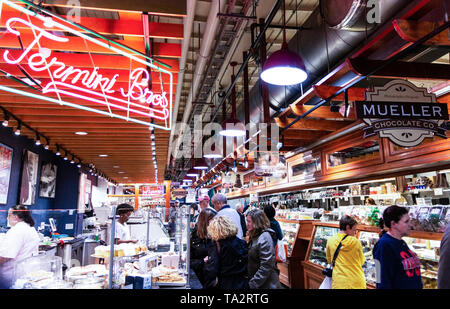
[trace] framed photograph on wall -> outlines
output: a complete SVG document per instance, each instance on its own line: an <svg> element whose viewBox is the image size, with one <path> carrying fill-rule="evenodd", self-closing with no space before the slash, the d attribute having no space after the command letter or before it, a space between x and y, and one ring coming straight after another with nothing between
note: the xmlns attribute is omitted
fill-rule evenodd
<svg viewBox="0 0 450 309"><path fill-rule="evenodd" d="M22 176L21 181L20 192L19 203L23 205L33 205L35 201L37 180L38 167L39 159L39 155L28 150L24 150L23 164L22 169Z"/></svg>
<svg viewBox="0 0 450 309"><path fill-rule="evenodd" d="M7 146L0 143L0 204L6 204L7 202L10 178L13 153L13 149Z"/></svg>
<svg viewBox="0 0 450 309"><path fill-rule="evenodd" d="M57 166L51 163L43 163L41 169L40 183L39 190L39 196L42 197L51 198L55 198L56 181L57 171Z"/></svg>

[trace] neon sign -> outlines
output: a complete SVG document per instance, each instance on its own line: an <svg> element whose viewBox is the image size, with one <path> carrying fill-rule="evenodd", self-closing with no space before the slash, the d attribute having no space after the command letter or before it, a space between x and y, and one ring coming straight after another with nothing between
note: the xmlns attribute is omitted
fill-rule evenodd
<svg viewBox="0 0 450 309"><path fill-rule="evenodd" d="M148 61L144 55L137 53L130 53L126 49L114 46L103 41L78 31L74 25L70 23L65 24L27 9L7 0L0 0L0 21L2 16L1 11L5 4L22 14L18 17L10 17L5 21L6 34L18 38L21 42L25 42L21 50L12 52L7 48L1 55L3 62L7 64L11 72L16 71L18 64L28 72L33 72L46 82L41 84L42 90L42 95L18 89L0 85L0 90L6 91L81 109L167 130L171 130L172 96L172 86L173 78L172 73ZM87 41L96 44L113 51L119 55L129 58L130 62L130 70L115 70L114 74L102 73L101 68L97 67L92 59L92 68L76 68L61 61L47 46L53 43L70 43L70 37L83 38L87 46ZM149 89L149 81L153 78L145 67L150 67L160 74L161 93L155 93ZM167 74L169 79L166 93L162 80L162 74ZM30 33L34 34L32 40L20 39ZM59 36L60 32L69 32L71 36ZM128 87L123 87L123 81L128 81ZM67 97L79 99L75 103Z"/></svg>

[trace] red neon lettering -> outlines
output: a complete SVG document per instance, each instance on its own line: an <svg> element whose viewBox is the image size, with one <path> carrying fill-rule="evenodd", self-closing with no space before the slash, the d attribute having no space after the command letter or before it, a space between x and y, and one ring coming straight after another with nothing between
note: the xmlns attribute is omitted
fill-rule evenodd
<svg viewBox="0 0 450 309"><path fill-rule="evenodd" d="M68 66L54 57L50 59L50 54L45 55L39 51L32 54L31 50L38 44L42 37L59 42L68 42L67 38L57 36L29 22L19 18L14 17L9 19L6 23L7 30L17 36L22 35L19 31L13 28L13 23L20 23L38 32L35 38L16 60L11 58L8 49L4 52L3 57L6 62L14 65L20 63L28 56L27 61L30 69L37 72L49 70L53 78L59 80L50 82L43 88L43 93L54 92L113 107L123 110L158 119L165 120L169 118L169 104L165 90L160 94L155 94L148 89L149 73L143 68L138 68L132 71L129 76L130 84L128 91L126 91L121 87L119 92L114 90L114 86L120 74L115 74L111 79L103 76L97 72L100 70L96 67L92 70L84 70ZM149 107L131 101L145 102L153 107L161 107L162 110ZM120 94L124 99L108 95L116 92ZM57 87L58 86L68 88L74 91L63 90ZM78 83L84 86L81 87L74 85ZM70 84L67 82L70 77Z"/></svg>

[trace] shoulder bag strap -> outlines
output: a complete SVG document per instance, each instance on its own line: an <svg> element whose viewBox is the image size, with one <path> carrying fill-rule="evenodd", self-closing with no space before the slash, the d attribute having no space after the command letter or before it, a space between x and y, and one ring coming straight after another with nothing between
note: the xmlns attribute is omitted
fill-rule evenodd
<svg viewBox="0 0 450 309"><path fill-rule="evenodd" d="M337 248L334 254L331 266L334 267L335 263L336 260L340 250L342 246L342 243L347 236L348 236L350 235L345 235L342 239Z"/></svg>

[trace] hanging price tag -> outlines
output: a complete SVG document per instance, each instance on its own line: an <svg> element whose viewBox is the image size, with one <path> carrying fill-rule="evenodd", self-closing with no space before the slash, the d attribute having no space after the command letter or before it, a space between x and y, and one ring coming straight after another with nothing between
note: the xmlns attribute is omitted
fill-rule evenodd
<svg viewBox="0 0 450 309"><path fill-rule="evenodd" d="M344 200L347 201L350 199L348 197L344 197Z"/></svg>

